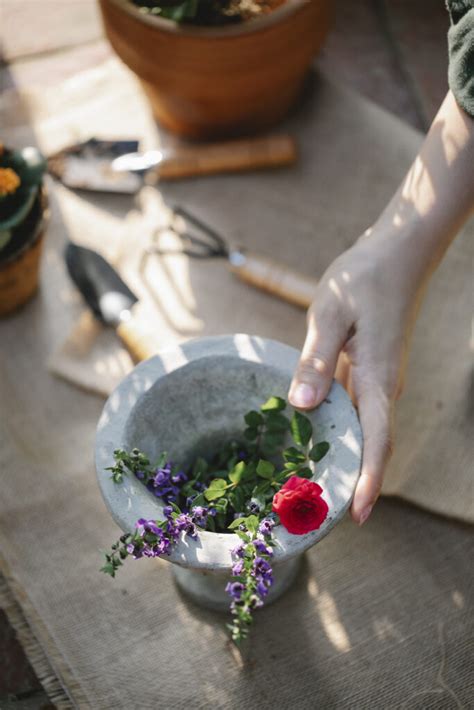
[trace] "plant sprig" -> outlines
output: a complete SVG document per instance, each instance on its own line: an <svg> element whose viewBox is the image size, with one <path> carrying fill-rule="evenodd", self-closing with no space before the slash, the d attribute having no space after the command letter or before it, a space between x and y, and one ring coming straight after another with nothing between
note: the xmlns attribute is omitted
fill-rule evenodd
<svg viewBox="0 0 474 710"><path fill-rule="evenodd" d="M198 457L187 473L171 462L164 452L153 465L149 457L136 448L129 453L121 448L114 451L114 465L107 468L116 484L122 484L126 475L136 477L156 496L165 502L164 521L137 521L137 530L121 537L105 555L105 563L101 570L114 578L126 557L157 556L168 554L182 532L195 537L199 530L234 533L241 539L233 557L232 578L226 588L232 598L231 610L234 618L230 628L233 640L238 643L245 639L252 623L253 611L262 604L274 580L270 563L273 543L270 530L279 521L272 510L274 497L290 477L311 478L313 474L311 465L320 461L329 451L329 443L325 441L314 442L313 426L309 418L297 410L289 418L285 413L286 401L273 395L258 410L252 410L244 416L245 428L242 441L230 440L209 460Z"/></svg>

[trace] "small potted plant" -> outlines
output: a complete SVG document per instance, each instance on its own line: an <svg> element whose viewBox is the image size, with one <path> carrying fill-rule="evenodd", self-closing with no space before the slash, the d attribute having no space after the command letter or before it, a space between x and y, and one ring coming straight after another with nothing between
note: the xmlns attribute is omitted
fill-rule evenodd
<svg viewBox="0 0 474 710"><path fill-rule="evenodd" d="M347 511L360 470L361 434L357 416L342 386L334 384L326 401L307 416L288 407L284 398L299 352L280 343L242 335L196 340L140 364L121 384L106 404L97 432L96 463L98 479L107 506L124 533L106 554L102 570L114 577L126 558L163 557L172 562L176 583L196 602L214 609L230 609L234 618L229 630L237 644L248 634L254 610L284 594L297 574L303 552L324 537Z"/></svg>
<svg viewBox="0 0 474 710"><path fill-rule="evenodd" d="M46 195L42 184L42 180L46 167L46 161L37 149L30 147L19 150L7 149L0 143L0 316L4 316L12 312L29 300L37 289L40 256L44 232L46 212Z"/></svg>
<svg viewBox="0 0 474 710"><path fill-rule="evenodd" d="M312 59L324 40L329 28L331 3L327 0L131 0L99 0L106 34L119 57L138 75L149 98L156 118L171 131L194 138L216 137L256 131L274 124L284 116L299 94Z"/></svg>

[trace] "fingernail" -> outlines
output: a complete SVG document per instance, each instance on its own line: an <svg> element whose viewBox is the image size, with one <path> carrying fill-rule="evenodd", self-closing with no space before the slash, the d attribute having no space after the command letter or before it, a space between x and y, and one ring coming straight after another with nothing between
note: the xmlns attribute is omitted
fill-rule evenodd
<svg viewBox="0 0 474 710"><path fill-rule="evenodd" d="M299 383L296 387L293 393L292 392L291 400L294 406L301 407L308 407L315 406L317 395L315 388L308 384L304 383Z"/></svg>
<svg viewBox="0 0 474 710"><path fill-rule="evenodd" d="M366 522L370 515L372 511L373 505L370 505L363 509L363 510L360 515L359 522L359 526L361 526Z"/></svg>

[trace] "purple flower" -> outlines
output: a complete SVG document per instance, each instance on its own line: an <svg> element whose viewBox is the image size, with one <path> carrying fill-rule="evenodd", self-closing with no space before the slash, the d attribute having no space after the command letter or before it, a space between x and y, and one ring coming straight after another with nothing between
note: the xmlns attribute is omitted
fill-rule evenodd
<svg viewBox="0 0 474 710"><path fill-rule="evenodd" d="M169 482L169 476L166 470L164 469L158 469L158 470L153 478L153 480L155 487L163 486L168 484Z"/></svg>
<svg viewBox="0 0 474 710"><path fill-rule="evenodd" d="M135 526L141 538L150 533L157 536L161 538L163 534L163 530L156 525L155 521L141 518L136 522Z"/></svg>
<svg viewBox="0 0 474 710"><path fill-rule="evenodd" d="M171 481L176 484L180 483L184 483L188 481L188 477L187 476L182 470L171 476Z"/></svg>
<svg viewBox="0 0 474 710"><path fill-rule="evenodd" d="M257 583L256 587L256 591L259 597L263 599L264 598L265 598L269 591L269 587L272 585L267 585L263 580L259 580Z"/></svg>
<svg viewBox="0 0 474 710"><path fill-rule="evenodd" d="M259 554L265 554L269 556L273 556L273 552L271 548L267 546L265 542L263 540L259 539L255 539L254 541L253 539L253 544L256 550Z"/></svg>
<svg viewBox="0 0 474 710"><path fill-rule="evenodd" d="M163 509L163 513L167 519L170 519L172 515L173 511L173 507L171 506L165 506Z"/></svg>
<svg viewBox="0 0 474 710"><path fill-rule="evenodd" d="M243 542L239 542L237 546L232 550L231 554L236 557L239 558L243 558L245 553L245 545Z"/></svg>
<svg viewBox="0 0 474 710"><path fill-rule="evenodd" d="M232 570L232 575L235 576L239 576L242 574L244 567L244 563L242 559L240 559L233 565Z"/></svg>
<svg viewBox="0 0 474 710"><path fill-rule="evenodd" d="M142 548L132 543L129 543L126 548L128 553L133 556L134 559L139 559L142 557L143 553Z"/></svg>
<svg viewBox="0 0 474 710"><path fill-rule="evenodd" d="M242 594L246 587L240 582L228 582L224 590L236 601L240 601Z"/></svg>
<svg viewBox="0 0 474 710"><path fill-rule="evenodd" d="M275 523L272 519L268 518L264 518L261 522L258 529L259 533L266 537L266 536L270 536L275 525Z"/></svg>
<svg viewBox="0 0 474 710"><path fill-rule="evenodd" d="M184 532L195 540L197 537L197 529L195 524L192 518L189 514L183 513L176 518L175 523L175 528L180 532Z"/></svg>
<svg viewBox="0 0 474 710"><path fill-rule="evenodd" d="M191 509L192 519L195 524L201 527L205 528L207 523L208 511L207 507L200 506L196 506Z"/></svg>
<svg viewBox="0 0 474 710"><path fill-rule="evenodd" d="M259 504L255 502L251 502L248 506L249 512L252 514L258 514L260 511L260 506Z"/></svg>
<svg viewBox="0 0 474 710"><path fill-rule="evenodd" d="M185 475L181 472L172 476L172 466L171 462L167 462L164 466L156 469L154 475L148 483L148 487L155 496L161 498L165 503L174 502L179 494L179 487L175 484L182 481L182 476Z"/></svg>
<svg viewBox="0 0 474 710"><path fill-rule="evenodd" d="M264 579L270 577L272 574L272 570L271 566L268 561L258 555L253 562L253 567L252 574L255 576L261 577Z"/></svg>

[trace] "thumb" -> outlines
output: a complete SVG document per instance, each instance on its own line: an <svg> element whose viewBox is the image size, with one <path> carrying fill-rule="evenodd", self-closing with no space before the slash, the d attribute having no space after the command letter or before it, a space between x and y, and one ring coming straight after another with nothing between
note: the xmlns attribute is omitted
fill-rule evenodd
<svg viewBox="0 0 474 710"><path fill-rule="evenodd" d="M316 308L310 315L307 335L300 359L289 392L289 401L293 406L304 409L310 409L320 404L326 396L331 386L339 354L347 338L347 327L340 314L332 312L332 314L320 311Z"/></svg>

